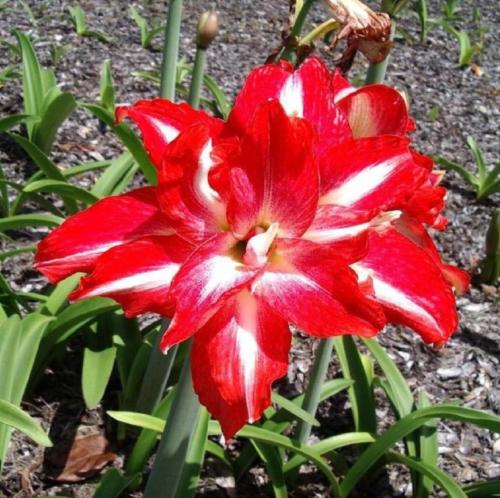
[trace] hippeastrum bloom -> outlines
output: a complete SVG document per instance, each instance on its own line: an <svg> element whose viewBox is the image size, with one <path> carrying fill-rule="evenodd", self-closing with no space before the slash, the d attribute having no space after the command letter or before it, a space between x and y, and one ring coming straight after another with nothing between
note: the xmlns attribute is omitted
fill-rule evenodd
<svg viewBox="0 0 500 498"><path fill-rule="evenodd" d="M318 338L342 334L374 336L388 320L415 328L427 342L445 342L457 326L454 296L448 282L467 287L465 275L442 261L422 222L433 224L441 209L418 196L418 190L436 188L438 178L432 170L432 162L412 151L406 134L412 123L399 93L385 89L354 90L329 71L319 59L311 59L295 72L288 64L260 67L251 73L226 123L187 106L157 99L117 109L117 120L129 117L138 125L151 158L158 170L159 185L102 200L66 221L39 244L35 266L54 282L80 270L86 273L72 299L106 295L120 302L128 317L150 310L173 318L160 344L163 351L193 336L191 365L194 388L202 402L219 421L227 439L246 422L257 420L270 403L271 383L286 373L291 324ZM361 121L355 106L365 106L368 126ZM424 206L426 220L414 215ZM380 112L385 102L387 115ZM387 95L383 101L373 95Z"/></svg>

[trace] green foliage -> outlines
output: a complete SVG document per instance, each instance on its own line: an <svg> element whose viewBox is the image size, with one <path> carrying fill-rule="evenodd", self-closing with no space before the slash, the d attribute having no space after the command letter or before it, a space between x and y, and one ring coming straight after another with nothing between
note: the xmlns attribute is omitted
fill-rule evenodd
<svg viewBox="0 0 500 498"><path fill-rule="evenodd" d="M493 213L486 235L486 241L485 246L486 250L486 254L480 265L480 271L479 280L480 282L494 285L499 281L500 277L500 209L497 208Z"/></svg>
<svg viewBox="0 0 500 498"><path fill-rule="evenodd" d="M103 62L101 71L100 84L100 105L109 111L113 113L115 106L115 95L114 86L111 68L111 62L107 60Z"/></svg>
<svg viewBox="0 0 500 498"><path fill-rule="evenodd" d="M75 6L71 6L68 8L71 20L74 26L76 31L79 36L88 37L93 37L104 43L110 43L112 40L112 38L101 31L87 29L86 16L81 6L77 5Z"/></svg>
<svg viewBox="0 0 500 498"><path fill-rule="evenodd" d="M141 46L144 48L150 48L152 41L157 35L163 31L163 28L160 23L153 23L151 27L150 27L146 18L142 16L136 7L130 4L129 11L131 17L139 28L140 34Z"/></svg>
<svg viewBox="0 0 500 498"><path fill-rule="evenodd" d="M32 313L23 318L14 313L7 318L2 308L4 315L0 320L0 377L2 381L0 385L0 399L3 403L0 407L0 474L2 470L11 434L11 426L22 430L45 444L50 446L50 441L42 437L40 433L41 429L28 418L18 408L25 392L31 370L34 363L40 341L45 329L54 318L37 313Z"/></svg>
<svg viewBox="0 0 500 498"><path fill-rule="evenodd" d="M76 101L70 93L62 92L57 85L55 75L52 71L41 66L30 40L24 33L17 31L16 35L22 56L23 78L23 94L25 114L34 118L26 123L29 138L43 153L48 153L55 138L58 128L73 111L76 106Z"/></svg>
<svg viewBox="0 0 500 498"><path fill-rule="evenodd" d="M490 167L487 166L482 153L474 139L471 137L467 137L467 144L473 155L477 170L476 174L471 172L463 166L440 156L434 158L437 164L448 170L456 171L474 190L476 195L477 200L481 200L500 191L500 163Z"/></svg>
<svg viewBox="0 0 500 498"><path fill-rule="evenodd" d="M215 115L222 118L226 119L232 106L222 89L210 75L203 74L203 83L206 89L212 97L211 99L202 96L200 100L201 107L209 111ZM184 98L187 98L189 94L189 89L187 85L188 77L192 74L193 66L182 60L177 64L176 79L176 92ZM159 71L146 72L148 71L135 71L133 74L138 77L145 79L159 85L160 81Z"/></svg>
<svg viewBox="0 0 500 498"><path fill-rule="evenodd" d="M481 43L472 43L469 34L466 30L461 29L457 29L447 22L443 22L443 25L447 31L455 37L458 42L459 46L459 53L458 64L463 67L471 64L475 56L481 52L483 48Z"/></svg>
<svg viewBox="0 0 500 498"><path fill-rule="evenodd" d="M9 426L22 432L30 437L33 441L42 446L52 446L52 443L38 422L21 409L8 401L0 399L0 423Z"/></svg>

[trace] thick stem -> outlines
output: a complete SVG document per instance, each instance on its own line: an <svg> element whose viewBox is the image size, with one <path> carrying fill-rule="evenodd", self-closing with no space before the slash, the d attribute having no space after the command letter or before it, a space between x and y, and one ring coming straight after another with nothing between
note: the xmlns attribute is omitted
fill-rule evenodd
<svg viewBox="0 0 500 498"><path fill-rule="evenodd" d="M192 386L189 353L184 362L178 383L176 387L172 406L168 416L158 449L152 471L145 489L144 498L177 498L181 496L179 486L192 435L195 430L200 409L200 405Z"/></svg>
<svg viewBox="0 0 500 498"><path fill-rule="evenodd" d="M182 11L182 0L171 0L169 6L168 14L165 33L165 38L163 50L163 56L161 70L160 95L164 99L175 100L177 58L178 58L179 39Z"/></svg>
<svg viewBox="0 0 500 498"><path fill-rule="evenodd" d="M162 328L155 341L149 359L146 371L144 375L136 405L136 411L143 413L151 414L157 407L164 393L175 359L177 351L177 345L170 349L165 356L160 349L160 342L164 331L168 326L169 321L165 320L162 326Z"/></svg>
<svg viewBox="0 0 500 498"><path fill-rule="evenodd" d="M310 414L314 416L317 410L321 394L321 390L325 380L333 348L333 338L321 339L317 350L308 386L305 392L304 400L302 408ZM296 439L302 444L306 444L311 432L312 425L302 420L299 420L296 432Z"/></svg>
<svg viewBox="0 0 500 498"><path fill-rule="evenodd" d="M305 0L300 11L296 15L295 21L293 26L291 32L292 37L299 38L303 28L305 21L310 10L315 0ZM295 47L288 47L283 51L282 58L288 60L293 63L296 58Z"/></svg>
<svg viewBox="0 0 500 498"><path fill-rule="evenodd" d="M367 73L365 81L365 85L377 83L381 83L384 81L390 55L388 55L383 61L375 64L373 63L370 64ZM396 23L394 19L392 19L391 34L390 38L392 41L396 27Z"/></svg>
<svg viewBox="0 0 500 498"><path fill-rule="evenodd" d="M199 106L201 90L203 82L203 76L205 67L206 57L206 49L202 47L198 46L196 52L194 64L192 73L192 77L189 95L188 100L189 104L194 108L198 108Z"/></svg>

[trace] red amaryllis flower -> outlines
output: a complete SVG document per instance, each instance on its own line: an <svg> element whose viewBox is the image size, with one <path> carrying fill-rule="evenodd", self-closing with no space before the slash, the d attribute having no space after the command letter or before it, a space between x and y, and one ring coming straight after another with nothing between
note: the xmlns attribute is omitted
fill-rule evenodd
<svg viewBox="0 0 500 498"><path fill-rule="evenodd" d="M224 128L219 121L212 118L210 127L213 140L221 140L221 136L244 134L256 108L270 99L277 99L289 116L304 118L314 126L317 136L314 152L320 168L320 196L318 213L306 236L318 243L328 243L333 238L349 243L350 237L368 231L373 239L374 231L380 234L395 230L413 244L403 253L391 245L389 237L383 239L388 245L388 268L383 268L381 260L377 272L362 270L361 262L356 267L361 276L375 285L372 289L397 323L409 325L420 333L427 342L444 342L455 331L457 319L450 285L460 292L465 292L470 279L466 273L442 262L422 223L442 230L447 225L442 213L446 190L438 185L443 175L433 169L433 161L411 149L407 133L414 129L414 122L408 114L407 104L399 92L385 85L375 84L355 89L338 71L331 73L319 58L312 57L296 70L287 62L259 67L250 73ZM119 112L129 115L141 129L147 146L150 139L161 140L161 126L155 126L156 135L150 135L146 123L175 124L178 130L184 125L171 110L160 117L159 106L152 101L137 104ZM431 272L423 281L434 282L434 301L429 300L426 288L414 288L410 277L404 278L393 261L423 276L420 260L433 262L425 267ZM443 274L433 281L433 270L438 266ZM206 120L207 116L199 112L199 120ZM441 319L440 308L447 311ZM169 138L163 134L163 143ZM190 123L197 120L192 115Z"/></svg>
<svg viewBox="0 0 500 498"><path fill-rule="evenodd" d="M291 323L317 338L349 333L371 337L383 327L387 319L413 327L429 342L444 342L457 327L454 296L446 280L465 280L460 271L442 262L423 225L411 215L419 203L412 198L417 190L428 182L433 186L431 166L410 149L406 126L368 136L354 137L349 112L335 102L334 77L318 59L312 59L294 73L288 65L264 66L251 74L226 123L183 105L160 100L144 101L117 111L117 119L127 116L136 122L159 175L159 185L107 199L70 218L40 243L35 266L54 282L78 270L86 273L72 299L100 295L113 297L130 317L147 310L174 317L160 344L163 350L194 335L192 369L195 392L215 417L219 419L226 437L230 437L247 421L256 420L270 403L271 383L286 373Z"/></svg>

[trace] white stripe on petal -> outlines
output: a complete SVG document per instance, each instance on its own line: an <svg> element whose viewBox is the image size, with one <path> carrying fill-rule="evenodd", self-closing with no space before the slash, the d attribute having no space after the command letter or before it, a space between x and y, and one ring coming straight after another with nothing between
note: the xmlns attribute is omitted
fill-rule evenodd
<svg viewBox="0 0 500 498"><path fill-rule="evenodd" d="M140 291L149 290L161 287L167 287L179 269L180 265L172 263L160 268L139 273L108 282L93 288L80 297L90 297L110 293L134 291Z"/></svg>
<svg viewBox="0 0 500 498"><path fill-rule="evenodd" d="M383 183L397 167L403 159L404 155L398 155L385 161L376 163L365 169L347 178L343 184L332 190L325 195L320 199L320 204L334 204L342 206L348 206L352 205L364 197L368 195Z"/></svg>
<svg viewBox="0 0 500 498"><path fill-rule="evenodd" d="M382 231L394 221L401 216L401 211L395 210L381 213L370 221L349 226L343 227L310 229L301 237L303 238L318 243L324 243L351 238L369 229L373 229L377 231Z"/></svg>
<svg viewBox="0 0 500 498"><path fill-rule="evenodd" d="M62 257L50 259L44 261L44 266L46 266L71 260L80 259L102 253L115 246L123 243L123 241L115 241L95 247L92 249L76 252L70 255Z"/></svg>
<svg viewBox="0 0 500 498"><path fill-rule="evenodd" d="M168 144L175 139L179 134L179 130L172 126L167 124L156 118L152 117L150 119L152 123L157 129L165 139Z"/></svg>
<svg viewBox="0 0 500 498"><path fill-rule="evenodd" d="M361 263L356 263L350 266L358 275L360 281L364 281L371 276L374 291L376 299L382 303L405 311L417 317L424 322L430 327L440 329L439 325L431 314L414 302L399 290L383 280L378 274L371 269L363 266Z"/></svg>
<svg viewBox="0 0 500 498"><path fill-rule="evenodd" d="M303 85L299 74L296 71L289 76L285 84L280 91L279 100L285 111L290 116L303 118L304 114L303 93Z"/></svg>
<svg viewBox="0 0 500 498"><path fill-rule="evenodd" d="M302 238L319 243L329 242L354 237L369 228L370 224L369 222L359 224L345 227L326 229L312 229L307 231L302 237Z"/></svg>
<svg viewBox="0 0 500 498"><path fill-rule="evenodd" d="M200 270L206 273L209 278L199 278L206 283L199 294L199 302L203 302L208 297L219 288L225 289L228 283L230 284L236 281L234 273L243 267L243 265L229 257L225 256L217 256L209 259L204 265L200 266Z"/></svg>

